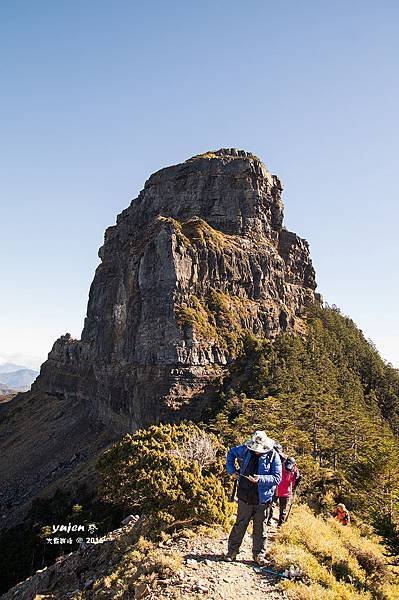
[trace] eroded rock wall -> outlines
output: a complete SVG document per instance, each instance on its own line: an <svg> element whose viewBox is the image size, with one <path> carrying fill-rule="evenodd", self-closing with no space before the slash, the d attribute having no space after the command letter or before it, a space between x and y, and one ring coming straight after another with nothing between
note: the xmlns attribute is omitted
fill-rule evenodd
<svg viewBox="0 0 399 600"><path fill-rule="evenodd" d="M222 320L227 321L232 329L249 331L256 335L274 337L282 330L298 328L304 308L315 300L315 278L306 241L282 228L283 219L282 188L280 181L253 155L232 149L195 157L182 164L163 169L150 177L141 193L117 219L117 224L106 231L104 245L99 252L101 260L91 287L86 320L80 341L63 338L57 341L34 388L44 392L76 395L89 405L92 416L124 432L158 420L199 415L202 405L194 400L203 393L209 396L210 383L234 357L237 350L223 335ZM216 311L212 311L212 295L215 291L223 294ZM190 308L205 321L193 315L190 323Z"/></svg>
<svg viewBox="0 0 399 600"><path fill-rule="evenodd" d="M184 163L163 169L151 176L139 196L118 216L116 225L107 229L99 255L101 259L90 290L87 312L81 340L73 340L68 334L56 341L30 393L16 397L0 414L0 475L6 476L12 490L7 496L7 506L11 506L28 461L20 457L29 457L35 469L44 464L39 479L35 476L35 493L53 472L56 479L65 471L62 466L84 446L87 458L99 450L97 431L106 432L101 443L106 444L124 433L155 422L199 417L213 399L218 382L240 348L242 334L273 337L285 330L302 331L302 314L307 306L318 300L314 274L307 242L283 228L282 186L278 178L270 174L263 163L252 154L232 149L224 149L192 158ZM25 438L18 433L18 421L29 423L29 410L42 427ZM51 437L51 460L46 460L38 446L43 432ZM52 409L59 402L64 416L58 418ZM21 486L33 490L32 477ZM68 405L71 409L72 429L68 424ZM70 448L64 434L71 429ZM21 458L13 463L7 452ZM85 463L81 453L79 461Z"/></svg>

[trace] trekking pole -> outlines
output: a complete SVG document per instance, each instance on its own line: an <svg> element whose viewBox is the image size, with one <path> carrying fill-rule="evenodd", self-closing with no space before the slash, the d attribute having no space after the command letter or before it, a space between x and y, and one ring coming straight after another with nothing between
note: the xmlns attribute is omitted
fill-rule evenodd
<svg viewBox="0 0 399 600"><path fill-rule="evenodd" d="M235 497L237 489L238 483L238 479L241 478L245 478L251 480L251 478L245 475L239 474L238 473L238 478L234 481L232 494L231 495L229 499L233 502L234 500L235 502Z"/></svg>
<svg viewBox="0 0 399 600"><path fill-rule="evenodd" d="M232 502L236 501L235 500L235 497L237 489L238 481L236 478L234 481L232 495L231 493L230 500Z"/></svg>
<svg viewBox="0 0 399 600"><path fill-rule="evenodd" d="M290 576L282 572L278 572L268 568L262 567L257 567L259 568L254 567L254 571L261 574L270 574L281 578L290 579Z"/></svg>

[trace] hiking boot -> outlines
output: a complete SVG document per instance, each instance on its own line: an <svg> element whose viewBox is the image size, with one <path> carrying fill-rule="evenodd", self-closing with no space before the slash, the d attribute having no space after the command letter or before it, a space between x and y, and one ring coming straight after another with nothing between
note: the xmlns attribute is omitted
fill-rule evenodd
<svg viewBox="0 0 399 600"><path fill-rule="evenodd" d="M260 566L266 566L267 562L264 555L260 554L256 555L254 555L253 558L254 563L255 563Z"/></svg>
<svg viewBox="0 0 399 600"><path fill-rule="evenodd" d="M228 551L224 558L224 560L228 562L232 562L235 561L237 556L238 552L234 551Z"/></svg>

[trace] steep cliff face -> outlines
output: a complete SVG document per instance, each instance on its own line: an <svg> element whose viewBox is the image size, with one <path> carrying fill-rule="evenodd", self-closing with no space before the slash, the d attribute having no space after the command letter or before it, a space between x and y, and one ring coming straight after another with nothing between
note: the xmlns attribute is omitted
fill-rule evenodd
<svg viewBox="0 0 399 600"><path fill-rule="evenodd" d="M234 335L245 329L257 335L275 336L281 330L300 327L300 316L306 306L314 300L315 279L306 241L282 228L283 210L280 181L253 155L232 149L220 151L191 159L182 164L163 169L150 177L141 193L117 219L117 224L106 231L104 245L99 252L101 260L91 287L86 320L80 342L64 336L56 342L33 390L77 397L90 405L93 416L124 431L162 419L198 414L202 407L201 397L217 374L235 355Z"/></svg>
<svg viewBox="0 0 399 600"><path fill-rule="evenodd" d="M101 260L91 287L86 318L81 340L73 340L68 334L56 341L29 395L19 395L4 412L4 421L0 437L10 450L23 456L38 452L33 439L28 445L18 437L18 420L11 411L19 408L21 420L30 406L43 416L46 428L53 433L50 452L54 461L60 452L56 436L59 426L45 418L45 413L58 402L62 405L62 415L70 409L79 425L75 428L70 455L79 450L79 444L88 445L96 430L107 431L103 443L127 431L159 421L198 417L212 397L216 383L239 350L241 334L247 331L255 335L273 337L285 329L302 330L301 316L306 306L318 300L314 274L307 242L283 228L282 186L278 178L270 174L261 161L252 154L232 149L224 149L192 158L184 163L163 169L151 176L139 196L118 216L116 225L107 229L104 244L99 253ZM12 481L22 474L18 466L5 472Z"/></svg>

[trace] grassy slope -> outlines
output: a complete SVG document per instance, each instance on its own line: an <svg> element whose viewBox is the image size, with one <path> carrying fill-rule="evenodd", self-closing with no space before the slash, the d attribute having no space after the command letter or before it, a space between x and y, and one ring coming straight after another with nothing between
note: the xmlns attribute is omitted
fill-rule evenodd
<svg viewBox="0 0 399 600"><path fill-rule="evenodd" d="M379 539L358 527L345 527L339 524L332 518L326 519L316 515L304 504L293 509L290 518L280 531L271 554L276 569L283 571L293 565L302 572L303 582L285 582L286 591L289 597L296 600L349 600L366 599L394 600L399 598L399 580L392 567L388 566L383 547Z"/></svg>

